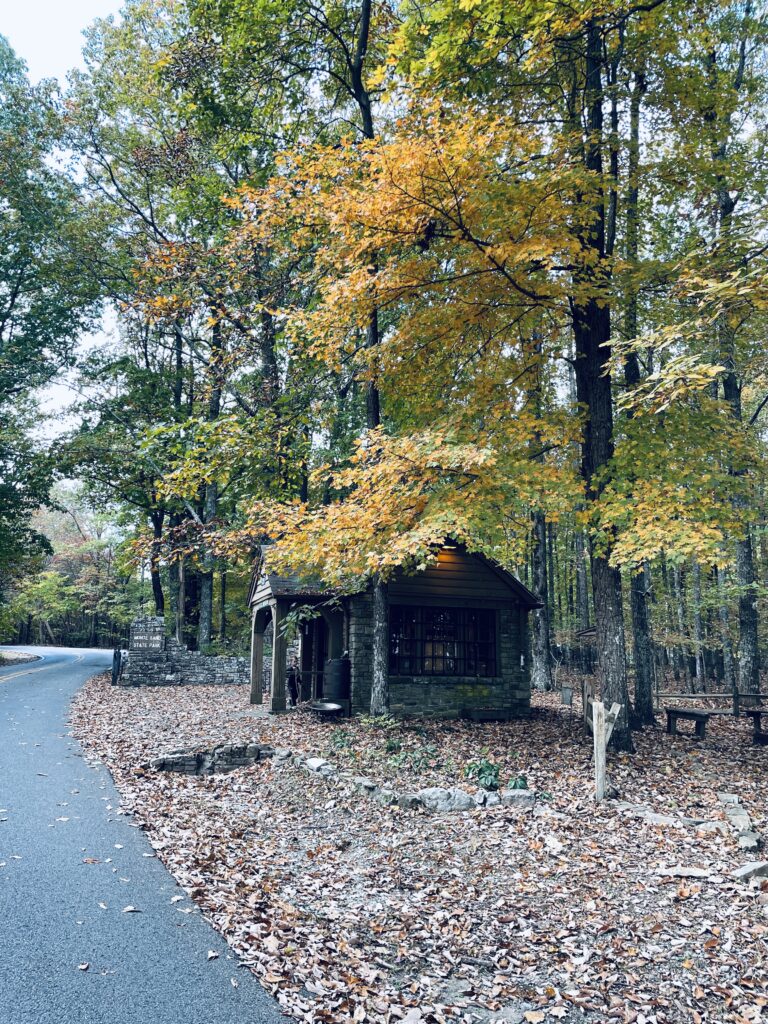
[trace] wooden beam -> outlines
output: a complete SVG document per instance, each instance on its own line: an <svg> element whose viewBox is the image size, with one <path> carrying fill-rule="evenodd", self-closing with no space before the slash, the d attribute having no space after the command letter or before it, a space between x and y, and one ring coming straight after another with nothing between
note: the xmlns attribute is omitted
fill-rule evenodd
<svg viewBox="0 0 768 1024"><path fill-rule="evenodd" d="M252 614L250 671L251 677L250 704L263 704L263 654L264 640L263 629L257 628L258 614L255 610Z"/></svg>
<svg viewBox="0 0 768 1024"><path fill-rule="evenodd" d="M273 612L272 672L272 680L270 707L272 714L286 711L286 695L287 641L281 627L287 610L285 602L277 600L272 606Z"/></svg>
<svg viewBox="0 0 768 1024"><path fill-rule="evenodd" d="M605 741L606 745L610 740L616 721L622 710L622 705L614 702L605 719Z"/></svg>

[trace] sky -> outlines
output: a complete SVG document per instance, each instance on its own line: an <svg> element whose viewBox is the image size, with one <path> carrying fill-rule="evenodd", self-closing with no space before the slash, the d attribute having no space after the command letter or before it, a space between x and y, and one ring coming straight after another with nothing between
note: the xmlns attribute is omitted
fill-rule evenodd
<svg viewBox="0 0 768 1024"><path fill-rule="evenodd" d="M0 33L6 37L18 56L26 62L30 78L34 83L43 78L55 78L64 84L68 70L82 66L81 51L83 41L82 31L96 19L118 13L122 4L121 0L0 0ZM39 436L51 438L70 424L63 412L65 407L78 397L66 384L67 377L46 388L39 398L41 411L44 417L38 432ZM114 324L106 323L103 330L83 339L83 347L93 347L106 340L110 329Z"/></svg>
<svg viewBox="0 0 768 1024"><path fill-rule="evenodd" d="M27 62L30 78L35 82L43 78L53 77L64 83L68 70L81 65L82 31L96 19L118 13L122 5L120 0L0 0L0 33L7 38L18 55Z"/></svg>

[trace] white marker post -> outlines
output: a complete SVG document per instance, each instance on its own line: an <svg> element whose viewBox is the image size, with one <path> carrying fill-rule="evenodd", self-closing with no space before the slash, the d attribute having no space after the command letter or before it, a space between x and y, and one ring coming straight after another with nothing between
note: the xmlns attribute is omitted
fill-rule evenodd
<svg viewBox="0 0 768 1024"><path fill-rule="evenodd" d="M607 715L602 701L592 700L590 704L592 711L592 720L595 778L595 800L600 803L605 797L606 781L606 749L616 722L623 706L617 703L613 704Z"/></svg>

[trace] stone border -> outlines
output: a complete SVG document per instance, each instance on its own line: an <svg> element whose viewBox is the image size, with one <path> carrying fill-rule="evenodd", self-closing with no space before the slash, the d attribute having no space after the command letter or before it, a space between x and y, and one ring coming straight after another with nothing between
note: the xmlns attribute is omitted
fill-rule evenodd
<svg viewBox="0 0 768 1024"><path fill-rule="evenodd" d="M737 836L738 845L739 849L750 852L758 851L763 845L763 837L755 831L751 818L736 794L721 792L717 796L730 826Z"/></svg>
<svg viewBox="0 0 768 1024"><path fill-rule="evenodd" d="M460 788L429 787L413 792L400 792L387 786L380 786L370 778L360 776L351 778L347 775L340 775L337 767L323 757L304 758L300 755L293 757L293 764L308 772L342 784L351 784L354 791L385 806L395 805L408 810L425 810L435 813L444 813L466 811L495 806L511 806L523 809L533 808L536 801L536 792L529 790L506 790L500 793L481 790L474 794Z"/></svg>
<svg viewBox="0 0 768 1024"><path fill-rule="evenodd" d="M300 756L287 749L277 749L255 741L239 744L223 743L209 750L189 749L170 751L151 760L147 767L154 770L201 776L227 772L262 761L273 760L277 765L291 762L295 767L339 785L347 785L352 790L385 806L395 805L408 810L425 810L436 813L458 812L498 806L509 806L525 809L533 808L536 801L536 793L526 789L506 790L500 793L481 790L474 794L460 788L428 787L415 792L400 792L385 786L380 786L368 777L353 777L340 773L338 768L325 758Z"/></svg>
<svg viewBox="0 0 768 1024"><path fill-rule="evenodd" d="M189 749L169 752L149 761L149 767L158 771L175 772L192 775L209 775L228 772L264 760L272 759L276 751L271 746L254 741L242 744L220 744L210 750L202 750Z"/></svg>

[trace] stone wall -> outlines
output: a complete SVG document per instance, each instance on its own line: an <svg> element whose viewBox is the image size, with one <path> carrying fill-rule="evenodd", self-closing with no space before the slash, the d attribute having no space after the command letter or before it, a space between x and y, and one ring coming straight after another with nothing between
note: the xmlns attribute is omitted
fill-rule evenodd
<svg viewBox="0 0 768 1024"><path fill-rule="evenodd" d="M393 715L421 715L450 718L469 716L492 719L512 718L528 712L530 705L530 687L527 616L523 609L512 606L499 609L497 647L499 676L491 678L444 676L389 677L390 709ZM349 652L351 664L352 713L366 713L370 705L372 661L373 602L370 593L351 598L349 605Z"/></svg>
<svg viewBox="0 0 768 1024"><path fill-rule="evenodd" d="M183 645L165 635L163 618L149 617L136 620L131 627L129 647L123 670L118 680L118 685L128 686L149 685L246 685L250 683L250 668L247 659L227 656L212 656L190 651Z"/></svg>

